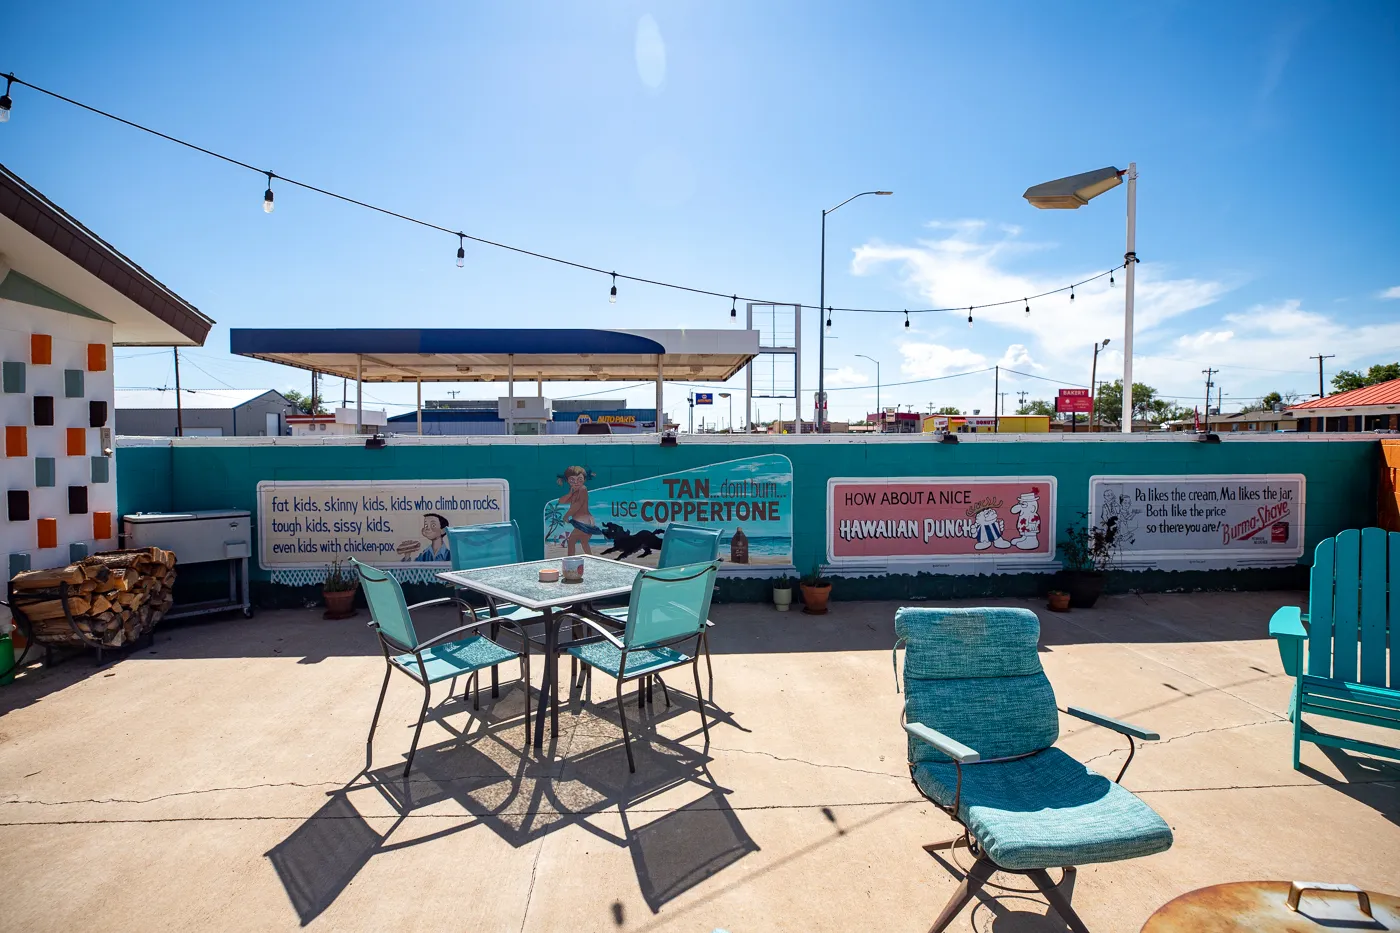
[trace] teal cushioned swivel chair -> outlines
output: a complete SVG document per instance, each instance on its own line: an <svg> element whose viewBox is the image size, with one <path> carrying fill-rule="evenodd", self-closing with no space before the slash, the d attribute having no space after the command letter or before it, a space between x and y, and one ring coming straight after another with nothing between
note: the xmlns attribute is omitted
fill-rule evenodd
<svg viewBox="0 0 1400 933"><path fill-rule="evenodd" d="M1055 696L1038 657L1039 620L1030 610L1006 608L966 609L902 608L896 614L896 635L906 645L904 722L912 780L921 793L965 828L959 839L924 847L931 853L965 844L977 859L929 932L943 931L995 871L1026 874L1073 931L1088 933L1062 889L1053 883L1046 869L1061 866L1068 876L1078 865L1135 858L1164 851L1173 843L1170 828L1147 804L1118 784L1132 759L1133 739L1156 740L1156 733L1071 706L1066 713L1126 735L1131 754L1112 782L1054 747L1059 727Z"/></svg>
<svg viewBox="0 0 1400 933"><path fill-rule="evenodd" d="M1277 640L1286 674L1295 678L1290 714L1293 725L1292 764L1299 770L1302 741L1400 761L1400 748L1317 731L1303 721L1303 713L1400 731L1400 534L1373 527L1360 530L1350 529L1317 544L1310 578L1309 613L1303 614L1298 607L1281 607L1270 620L1269 633Z"/></svg>
<svg viewBox="0 0 1400 933"><path fill-rule="evenodd" d="M446 532L453 571L469 570L524 562L520 533L517 522L512 521L448 527ZM542 617L539 613L487 596L487 613L490 617L508 619L520 628ZM493 698L499 696L498 671L493 665L491 672L491 694ZM489 634L492 639L498 636L499 624L492 624ZM457 598L465 603L465 592L458 589Z"/></svg>
<svg viewBox="0 0 1400 933"><path fill-rule="evenodd" d="M372 740L392 672L397 670L420 684L426 692L403 773L407 779L430 702L432 684L461 676L468 677L467 689L474 689L474 709L479 710L479 671L518 658L521 668L521 683L525 699L525 734L527 747L530 739L529 640L513 621L498 617L477 618L474 609L452 597L444 597L407 606L400 584L394 577L381 570L351 559L359 575L370 612L386 661L386 672L367 740L366 770L372 764ZM412 623L411 612L416 609L450 603L456 605L462 615L470 614L475 621L425 641L420 640ZM522 652L512 651L475 631L487 625L514 628L522 642Z"/></svg>
<svg viewBox="0 0 1400 933"><path fill-rule="evenodd" d="M692 665L702 729L708 743L708 729L698 671L699 647L703 638L718 565L715 561L640 572L633 583L623 632L620 637L598 621L582 614L573 617L594 630L596 637L577 642L566 651L589 669L597 669L616 679L616 698L630 772L636 772L621 693L624 682L643 681L686 663ZM692 639L695 643L688 654L673 647ZM638 697L640 706L645 687L639 682ZM662 684L668 704L670 691Z"/></svg>

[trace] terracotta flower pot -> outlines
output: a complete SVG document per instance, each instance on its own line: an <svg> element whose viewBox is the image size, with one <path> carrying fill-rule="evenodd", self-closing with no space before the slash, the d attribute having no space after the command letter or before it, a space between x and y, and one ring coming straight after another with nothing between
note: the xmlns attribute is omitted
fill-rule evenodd
<svg viewBox="0 0 1400 933"><path fill-rule="evenodd" d="M356 589L352 588L347 590L323 590L323 599L327 608L322 618L331 619L344 619L355 615L354 601Z"/></svg>
<svg viewBox="0 0 1400 933"><path fill-rule="evenodd" d="M825 614L828 610L828 604L831 591L831 584L826 584L813 586L803 583L801 589L805 612L809 614Z"/></svg>
<svg viewBox="0 0 1400 933"><path fill-rule="evenodd" d="M1048 606L1052 611L1061 612L1069 611L1070 607L1070 594L1062 591L1053 590L1048 593Z"/></svg>

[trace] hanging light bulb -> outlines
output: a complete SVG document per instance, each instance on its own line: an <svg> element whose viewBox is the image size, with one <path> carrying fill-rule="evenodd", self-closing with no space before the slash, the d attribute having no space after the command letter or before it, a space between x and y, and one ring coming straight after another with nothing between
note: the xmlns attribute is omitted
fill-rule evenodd
<svg viewBox="0 0 1400 933"><path fill-rule="evenodd" d="M1025 303L1025 314L1028 315L1031 313L1031 310L1027 299L1022 299Z"/></svg>
<svg viewBox="0 0 1400 933"><path fill-rule="evenodd" d="M617 292L616 279L617 275L614 271L612 274L612 285L610 291L609 302L615 304L617 300Z"/></svg>
<svg viewBox="0 0 1400 933"><path fill-rule="evenodd" d="M1116 287L1116 285L1113 270L1110 273L1110 287Z"/></svg>
<svg viewBox="0 0 1400 933"><path fill-rule="evenodd" d="M1071 289L1070 300L1073 301L1075 300L1074 286L1072 284Z"/></svg>
<svg viewBox="0 0 1400 933"><path fill-rule="evenodd" d="M905 309L905 318L904 327L909 329L910 325L909 316L909 312Z"/></svg>
<svg viewBox="0 0 1400 933"><path fill-rule="evenodd" d="M737 321L737 295L733 295L732 300L731 311L730 316L732 321Z"/></svg>
<svg viewBox="0 0 1400 933"><path fill-rule="evenodd" d="M6 87L4 95L0 97L0 123L8 122L12 105L12 100L9 93L14 79L12 75L8 75Z"/></svg>
<svg viewBox="0 0 1400 933"><path fill-rule="evenodd" d="M832 321L831 317L832 311L832 307L828 306L826 316L825 325L828 329L832 327Z"/></svg>
<svg viewBox="0 0 1400 933"><path fill-rule="evenodd" d="M459 247L456 256L456 265L459 269L464 267L465 254L464 243L464 235L459 232Z"/></svg>
<svg viewBox="0 0 1400 933"><path fill-rule="evenodd" d="M973 328L973 308L969 307L967 322L969 328Z"/></svg>
<svg viewBox="0 0 1400 933"><path fill-rule="evenodd" d="M264 213L272 213L274 209L274 194L272 190L271 185L274 173L270 172L266 172L268 180L268 186L265 192L263 206Z"/></svg>

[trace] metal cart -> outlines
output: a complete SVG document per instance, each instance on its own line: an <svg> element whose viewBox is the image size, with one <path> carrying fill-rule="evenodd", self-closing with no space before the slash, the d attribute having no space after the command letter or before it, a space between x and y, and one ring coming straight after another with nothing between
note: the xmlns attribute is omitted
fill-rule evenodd
<svg viewBox="0 0 1400 933"><path fill-rule="evenodd" d="M175 552L178 567L199 563L226 562L228 566L229 598L173 606L163 619L171 620L241 608L245 617L252 618L253 611L249 595L248 563L251 552L251 531L250 512L246 510L209 510L178 513L134 513L123 516L124 546L130 548L155 546Z"/></svg>

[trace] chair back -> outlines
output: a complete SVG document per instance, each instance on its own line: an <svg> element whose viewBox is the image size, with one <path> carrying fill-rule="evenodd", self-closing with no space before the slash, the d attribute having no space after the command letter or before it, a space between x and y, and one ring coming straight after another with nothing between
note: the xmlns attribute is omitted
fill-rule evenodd
<svg viewBox="0 0 1400 933"><path fill-rule="evenodd" d="M1400 533L1373 527L1362 529L1349 529L1316 545L1310 581L1307 674L1373 686L1400 689L1400 564ZM1387 640L1391 645L1387 665Z"/></svg>
<svg viewBox="0 0 1400 933"><path fill-rule="evenodd" d="M446 529L452 567L454 571L469 570L506 564L523 562L520 533L517 523L513 521L450 527Z"/></svg>
<svg viewBox="0 0 1400 933"><path fill-rule="evenodd" d="M418 647L418 641L401 587L397 579L382 570L351 559L352 563L357 570L373 622L382 633L405 648L412 649Z"/></svg>
<svg viewBox="0 0 1400 933"><path fill-rule="evenodd" d="M1039 619L1031 610L1016 608L900 608L895 616L896 635L906 646L904 664L906 721L923 723L975 749L986 759L1028 754L1053 745L1058 736L1058 717L1053 690L1038 658ZM909 739L910 762L947 762L947 758L926 744Z"/></svg>
<svg viewBox="0 0 1400 933"><path fill-rule="evenodd" d="M712 561L718 558L720 539L720 530L672 522L667 525L663 537L663 543L658 562L659 569Z"/></svg>
<svg viewBox="0 0 1400 933"><path fill-rule="evenodd" d="M702 632L707 620L719 561L704 562L641 572L633 583L623 641L629 650L651 646Z"/></svg>

